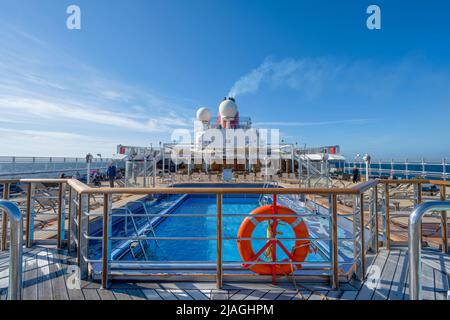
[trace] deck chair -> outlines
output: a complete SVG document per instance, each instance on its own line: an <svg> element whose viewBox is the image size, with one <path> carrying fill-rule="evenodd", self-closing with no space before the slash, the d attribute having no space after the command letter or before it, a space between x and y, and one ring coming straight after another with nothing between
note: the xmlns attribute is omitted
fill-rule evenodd
<svg viewBox="0 0 450 320"><path fill-rule="evenodd" d="M125 183L124 180L120 179L116 179L118 180L115 180L115 186L116 184L119 188L123 188L125 187Z"/></svg>
<svg viewBox="0 0 450 320"><path fill-rule="evenodd" d="M36 213L40 213L48 211L53 211L54 214L57 214L58 202L59 197L57 188L49 188L42 184L36 184L34 195L34 199L36 208Z"/></svg>

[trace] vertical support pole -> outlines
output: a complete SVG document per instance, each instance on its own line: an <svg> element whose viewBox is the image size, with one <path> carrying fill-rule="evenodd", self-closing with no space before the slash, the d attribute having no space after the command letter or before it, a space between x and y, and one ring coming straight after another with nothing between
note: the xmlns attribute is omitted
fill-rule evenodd
<svg viewBox="0 0 450 320"><path fill-rule="evenodd" d="M2 232L1 247L1 251L3 251L7 250L7 239L8 215L5 210L4 212L3 210L2 217ZM3 200L8 200L9 198L9 183L4 183L3 186Z"/></svg>
<svg viewBox="0 0 450 320"><path fill-rule="evenodd" d="M22 215L17 205L7 201L0 201L0 207L9 216L11 235L10 234L11 239L9 255L9 270L8 293L8 300L20 300L22 296L22 275L23 253L23 226Z"/></svg>
<svg viewBox="0 0 450 320"><path fill-rule="evenodd" d="M362 256L362 252L363 248L361 244L361 232L362 234L360 219L361 221L361 208L360 199L361 199L359 195L354 195L354 208L355 208L353 220L354 247L354 259L355 275L359 280L363 280L364 274L363 269Z"/></svg>
<svg viewBox="0 0 450 320"><path fill-rule="evenodd" d="M102 256L102 279L101 281L102 289L107 289L109 286L109 278L111 255L111 247L112 225L111 217L112 207L112 198L110 194L104 194L104 198L103 200L104 204L103 211L103 228L102 251L103 249Z"/></svg>
<svg viewBox="0 0 450 320"><path fill-rule="evenodd" d="M311 187L310 174L310 160L307 156L307 183L306 187L309 188Z"/></svg>
<svg viewBox="0 0 450 320"><path fill-rule="evenodd" d="M337 204L337 197L334 193L329 199L329 204L331 220L331 235L332 241L331 245L332 265L332 270L331 285L333 289L337 290L339 287L339 272L338 249L338 237Z"/></svg>
<svg viewBox="0 0 450 320"><path fill-rule="evenodd" d="M291 156L291 173L295 174L295 166L294 151L294 145L292 145Z"/></svg>
<svg viewBox="0 0 450 320"><path fill-rule="evenodd" d="M442 163L443 173L442 171L443 175L443 180L446 181L447 179L446 164L446 160L447 159L443 158Z"/></svg>
<svg viewBox="0 0 450 320"><path fill-rule="evenodd" d="M390 175L390 179L393 179L395 174L394 167L394 161L392 158L390 163L391 165Z"/></svg>
<svg viewBox="0 0 450 320"><path fill-rule="evenodd" d="M406 179L409 179L409 170L408 163L408 159L405 159L405 171Z"/></svg>
<svg viewBox="0 0 450 320"><path fill-rule="evenodd" d="M378 244L377 246L378 240L378 231L376 217L376 202L375 187L374 187L370 189L369 211L370 232L369 245L368 243L369 248L373 253L373 251L377 252L378 250Z"/></svg>
<svg viewBox="0 0 450 320"><path fill-rule="evenodd" d="M448 226L447 211L441 211L441 220L442 240L442 252L444 253L448 253ZM447 200L446 199L446 186L442 184L440 191L440 199L443 201Z"/></svg>
<svg viewBox="0 0 450 320"><path fill-rule="evenodd" d="M374 238L375 246L375 250L378 255L379 251L379 243L378 239L379 231L379 226L378 207L378 188L376 184L373 188L373 210L375 215L374 220L375 218L375 224L374 222L375 228L375 234Z"/></svg>
<svg viewBox="0 0 450 320"><path fill-rule="evenodd" d="M157 168L156 157L154 157L153 160L153 188L157 187L156 186L156 172Z"/></svg>
<svg viewBox="0 0 450 320"><path fill-rule="evenodd" d="M148 156L144 155L144 166L143 175L144 173L143 178L143 187L146 188L147 186L147 157Z"/></svg>
<svg viewBox="0 0 450 320"><path fill-rule="evenodd" d="M80 194L78 197L78 204L79 202L78 211L78 243L77 254L78 252L77 261L80 268L80 279L86 279L88 274L88 265L86 260L84 259L88 257L88 239L85 238L88 233L89 216L87 216L89 207L88 198L89 200L89 195L85 194Z"/></svg>
<svg viewBox="0 0 450 320"><path fill-rule="evenodd" d="M223 276L222 253L222 199L222 193L217 193L217 262L217 276L216 283L217 289L221 289L223 284Z"/></svg>
<svg viewBox="0 0 450 320"><path fill-rule="evenodd" d="M364 208L364 195L362 192L359 196L360 210L360 229L361 235L360 233L360 238L361 244L360 242L361 250L361 279L365 281L365 229Z"/></svg>
<svg viewBox="0 0 450 320"><path fill-rule="evenodd" d="M63 246L63 243L65 239L65 231L66 209L66 184L64 183L60 183L59 185L58 202L58 221L57 242L57 246L60 250Z"/></svg>
<svg viewBox="0 0 450 320"><path fill-rule="evenodd" d="M422 175L424 179L426 176L425 164L425 160L423 157L421 161L422 165Z"/></svg>
<svg viewBox="0 0 450 320"><path fill-rule="evenodd" d="M380 159L378 164L379 170L379 176L378 176L381 180L382 176L382 164Z"/></svg>
<svg viewBox="0 0 450 320"><path fill-rule="evenodd" d="M415 207L421 204L422 201L421 196L421 184L420 183L414 184L413 190L414 188L414 207ZM421 232L421 241L423 241L423 225L421 220L419 223L420 224Z"/></svg>
<svg viewBox="0 0 450 320"><path fill-rule="evenodd" d="M67 247L68 251L71 252L75 247L75 240L76 234L74 229L75 225L74 221L76 220L76 214L77 212L75 202L77 198L77 195L75 191L71 186L69 189L69 200L68 225L67 242L68 240Z"/></svg>
<svg viewBox="0 0 450 320"><path fill-rule="evenodd" d="M386 230L386 249L389 250L390 250L391 245L390 232L390 199L389 184L387 183L385 183L385 214L386 226L385 224Z"/></svg>
<svg viewBox="0 0 450 320"><path fill-rule="evenodd" d="M26 247L29 248L32 246L34 239L34 219L35 215L34 196L34 187L32 183L28 183L28 188L26 206Z"/></svg>
<svg viewBox="0 0 450 320"><path fill-rule="evenodd" d="M86 184L89 185L90 183L90 179L91 167L91 163L92 162L88 161L87 162L86 171L87 169Z"/></svg>
<svg viewBox="0 0 450 320"><path fill-rule="evenodd" d="M301 155L298 158L298 172L299 184L299 188L303 187L302 186L302 181L303 169L303 165Z"/></svg>
<svg viewBox="0 0 450 320"><path fill-rule="evenodd" d="M165 146L164 144L161 150L162 162L162 178L166 177L165 176ZM170 164L169 167L170 169Z"/></svg>
<svg viewBox="0 0 450 320"><path fill-rule="evenodd" d="M422 185L423 184L419 183L417 185L417 203L418 205L422 203Z"/></svg>

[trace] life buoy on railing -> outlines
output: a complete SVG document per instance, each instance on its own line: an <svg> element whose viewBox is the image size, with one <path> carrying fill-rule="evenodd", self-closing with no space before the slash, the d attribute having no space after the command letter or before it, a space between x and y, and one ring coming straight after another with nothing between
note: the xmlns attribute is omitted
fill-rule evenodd
<svg viewBox="0 0 450 320"><path fill-rule="evenodd" d="M296 212L288 208L274 204L259 207L251 212L250 216L245 218L241 225L239 230L237 243L239 252L244 262L243 266L250 270L261 275L287 275L302 267L298 262L303 262L311 251L311 243L309 240L309 233L306 224ZM275 240L268 240L264 246L259 251L255 253L252 246L252 235L256 227L263 221L268 221L269 224L268 235ZM288 250L279 239L276 239L277 232L276 228L279 220L291 226L294 232L296 240L292 249ZM276 263L276 252L277 246L285 253L288 258L282 260L283 264L278 264L262 263L265 261L260 257L268 250L272 256L270 260ZM283 216L274 218L278 214Z"/></svg>

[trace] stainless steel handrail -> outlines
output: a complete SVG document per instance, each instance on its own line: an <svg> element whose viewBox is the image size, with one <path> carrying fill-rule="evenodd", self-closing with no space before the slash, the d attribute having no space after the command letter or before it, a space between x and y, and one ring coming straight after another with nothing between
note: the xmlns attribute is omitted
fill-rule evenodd
<svg viewBox="0 0 450 320"><path fill-rule="evenodd" d="M8 299L11 300L20 300L22 296L22 271L23 249L23 232L22 215L17 205L12 202L2 200L0 203L0 209L3 209L6 213L8 215L11 227L10 253L9 270L9 276Z"/></svg>
<svg viewBox="0 0 450 320"><path fill-rule="evenodd" d="M422 290L421 281L421 241L421 221L423 216L430 211L446 210L450 210L450 201L433 201L431 202L426 202L416 207L411 214L409 220L409 238L408 243L410 270L410 300L421 300L421 288Z"/></svg>

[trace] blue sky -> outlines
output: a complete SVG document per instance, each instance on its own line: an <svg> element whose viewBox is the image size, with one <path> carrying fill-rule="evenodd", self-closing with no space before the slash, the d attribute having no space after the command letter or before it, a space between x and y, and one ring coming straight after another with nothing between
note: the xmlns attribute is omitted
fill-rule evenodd
<svg viewBox="0 0 450 320"><path fill-rule="evenodd" d="M112 155L117 144L146 145L169 139L173 128L191 128L196 108L205 106L216 112L219 103L237 82L246 85L237 96L240 114L251 117L256 126L280 129L286 140L309 146L340 144L344 154L351 158L357 153L369 152L376 158L422 158L437 159L450 156L450 3L444 0L418 1L298 1L224 0L101 0L41 1L1 0L0 8L0 155L81 156L88 152ZM366 28L366 8L371 4L380 5L382 15L382 31L371 31ZM66 29L66 7L71 4L79 5L82 13L82 30Z"/></svg>

